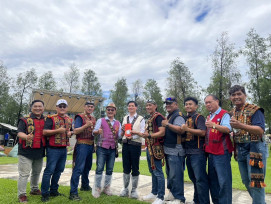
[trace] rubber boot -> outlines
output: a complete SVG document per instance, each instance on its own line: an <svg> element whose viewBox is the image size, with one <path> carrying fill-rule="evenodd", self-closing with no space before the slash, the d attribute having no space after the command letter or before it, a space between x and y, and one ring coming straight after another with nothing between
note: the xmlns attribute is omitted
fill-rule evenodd
<svg viewBox="0 0 271 204"><path fill-rule="evenodd" d="M112 175L105 175L104 187L103 191L106 195L111 196L112 195L111 190L110 188L112 179Z"/></svg>
<svg viewBox="0 0 271 204"><path fill-rule="evenodd" d="M129 192L128 188L130 181L130 174L125 174L124 172L123 177L123 181L124 187L120 194L121 197L127 197L129 196Z"/></svg>
<svg viewBox="0 0 271 204"><path fill-rule="evenodd" d="M138 195L137 190L138 184L139 176L132 176L132 187L131 194L131 198L136 199L138 199Z"/></svg>
<svg viewBox="0 0 271 204"><path fill-rule="evenodd" d="M94 198L96 198L100 197L101 191L101 184L102 176L104 175L100 174L102 175L95 174L95 178L94 187L92 191L92 194Z"/></svg>

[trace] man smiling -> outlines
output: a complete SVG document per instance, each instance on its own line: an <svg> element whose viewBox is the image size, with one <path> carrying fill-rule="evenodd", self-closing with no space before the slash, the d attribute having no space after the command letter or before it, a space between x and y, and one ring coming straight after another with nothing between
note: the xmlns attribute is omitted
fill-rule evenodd
<svg viewBox="0 0 271 204"><path fill-rule="evenodd" d="M229 89L230 98L235 107L232 111L232 117L230 121L231 126L234 128L234 140L237 150L237 159L242 180L248 191L253 200L253 204L255 203L260 204L265 204L265 186L264 179L266 170L266 166L267 146L264 140L263 136L265 128L265 124L264 111L263 109L253 104L246 103L246 93L244 87L239 85L235 85Z"/></svg>

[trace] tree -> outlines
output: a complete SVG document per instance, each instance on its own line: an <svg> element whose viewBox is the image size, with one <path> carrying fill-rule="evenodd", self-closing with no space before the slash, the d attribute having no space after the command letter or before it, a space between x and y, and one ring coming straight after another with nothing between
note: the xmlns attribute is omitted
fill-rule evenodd
<svg viewBox="0 0 271 204"><path fill-rule="evenodd" d="M15 90L15 95L14 95L16 100L19 105L18 111L17 114L17 119L19 119L23 113L27 112L28 108L27 109L28 105L26 102L30 93L30 90L36 86L37 81L38 77L37 77L35 69L32 68L30 71L28 71L18 74L16 81Z"/></svg>
<svg viewBox="0 0 271 204"><path fill-rule="evenodd" d="M75 64L71 64L71 65L68 71L64 73L64 81L67 85L68 87L69 93L75 93L79 88L79 81L80 73L78 68Z"/></svg>
<svg viewBox="0 0 271 204"><path fill-rule="evenodd" d="M134 101L137 101L138 97L140 97L140 96L142 92L143 84L142 86L142 81L139 79L135 81L132 85L132 90L134 97Z"/></svg>
<svg viewBox="0 0 271 204"><path fill-rule="evenodd" d="M252 93L254 103L258 103L262 97L260 91L260 81L263 77L264 73L264 68L267 57L267 46L264 38L259 36L253 28L248 32L247 37L246 41L245 39L246 44L245 47L242 52L246 57L246 58L249 68L248 74L250 79L248 86L249 91Z"/></svg>
<svg viewBox="0 0 271 204"><path fill-rule="evenodd" d="M53 76L52 71L49 71L45 73L41 76L40 77L38 81L38 87L39 89L52 90L56 90L56 82Z"/></svg>
<svg viewBox="0 0 271 204"><path fill-rule="evenodd" d="M223 32L217 40L217 44L215 50L211 56L212 60L213 76L212 74L211 81L207 89L207 93L216 95L220 101L220 105L225 109L230 109L231 104L228 98L228 91L231 86L239 82L240 74L236 67L236 59L238 56L237 52L235 52L234 48L234 44L229 42L229 38L227 32Z"/></svg>
<svg viewBox="0 0 271 204"><path fill-rule="evenodd" d="M165 111L163 107L163 101L161 91L157 83L154 79L148 79L144 87L143 95L146 100L150 99L154 100L157 104L157 108L160 113L164 115L165 115Z"/></svg>
<svg viewBox="0 0 271 204"><path fill-rule="evenodd" d="M102 96L102 91L101 86L95 72L93 70L89 69L87 70L85 70L82 82L82 86L81 90L83 94L93 96ZM94 112L94 116L97 118L99 118L101 116L100 111L101 104L99 103L100 104L96 105Z"/></svg>
<svg viewBox="0 0 271 204"><path fill-rule="evenodd" d="M115 83L114 88L114 89L109 92L111 92L110 97L115 104L117 108L117 113L115 117L119 120L122 121L122 120L125 115L127 111L127 103L128 93L128 89L127 85L126 80L125 78L121 78Z"/></svg>
<svg viewBox="0 0 271 204"><path fill-rule="evenodd" d="M193 96L198 97L199 93L198 94L198 89L197 82L193 79L192 74L182 61L181 62L179 58L177 58L171 63L171 67L169 72L168 83L168 88L166 89L168 96L176 97L179 103L179 106L182 111L184 111L183 100L188 96Z"/></svg>

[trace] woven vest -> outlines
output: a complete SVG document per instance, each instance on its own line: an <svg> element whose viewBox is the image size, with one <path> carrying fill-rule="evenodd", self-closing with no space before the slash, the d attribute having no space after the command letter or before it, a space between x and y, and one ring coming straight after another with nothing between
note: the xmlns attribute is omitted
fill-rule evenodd
<svg viewBox="0 0 271 204"><path fill-rule="evenodd" d="M211 128L207 128L207 134L205 138L205 151L212 154L217 155L223 155L225 150L229 150L228 151L230 154L233 150L233 146L232 143L230 139L230 135L229 134L225 134L220 132L216 129ZM227 112L226 110L221 109L221 110L211 121L215 123L216 124L220 125L222 118Z"/></svg>
<svg viewBox="0 0 271 204"><path fill-rule="evenodd" d="M62 126L64 126L67 132L68 131L71 129L72 124L72 120L71 118L67 116L63 117L58 116L60 115L54 114L56 115L48 116L48 118L51 118L53 122L53 126L52 130L54 130L59 128ZM51 135L49 138L49 146L56 147L62 147L69 146L69 138L68 138L66 133L62 133L64 134L59 134Z"/></svg>
<svg viewBox="0 0 271 204"><path fill-rule="evenodd" d="M27 134L28 134L32 133L34 136L32 141L28 141L24 140L21 138L19 139L19 143L23 145L21 146L24 148L41 148L41 143L43 147L44 146L46 145L44 136L43 135L44 124L45 122L44 118L38 119L36 118L32 119L29 114L28 116L20 119L25 122L27 129Z"/></svg>
<svg viewBox="0 0 271 204"><path fill-rule="evenodd" d="M78 117L81 117L82 121L83 121L82 126L86 124L86 120L91 120L91 121L93 124L93 126L91 126L83 130L84 131L76 135L77 141L83 142L86 141L93 141L94 139L92 132L93 132L93 129L95 126L96 121L94 117L92 116L91 115L88 119L86 114L82 113L83 114L79 114L75 116L75 120L77 116Z"/></svg>
<svg viewBox="0 0 271 204"><path fill-rule="evenodd" d="M132 128L132 130L134 130L138 132L140 132L140 124L143 119L143 117L139 115L137 115L137 118ZM142 142L142 138L140 137L135 139L131 138L133 139L130 140L141 144ZM123 124L127 124L127 120L128 116L129 115L125 116L123 120ZM123 135L123 139L126 139L125 135L124 137Z"/></svg>

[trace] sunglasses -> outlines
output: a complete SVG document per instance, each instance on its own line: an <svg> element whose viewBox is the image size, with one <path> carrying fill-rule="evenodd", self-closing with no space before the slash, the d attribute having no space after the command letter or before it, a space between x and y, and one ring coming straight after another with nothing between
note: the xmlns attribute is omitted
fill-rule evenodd
<svg viewBox="0 0 271 204"><path fill-rule="evenodd" d="M116 110L114 109L107 109L108 112L114 112Z"/></svg>
<svg viewBox="0 0 271 204"><path fill-rule="evenodd" d="M66 108L68 106L64 105L60 105L57 107L62 108Z"/></svg>

